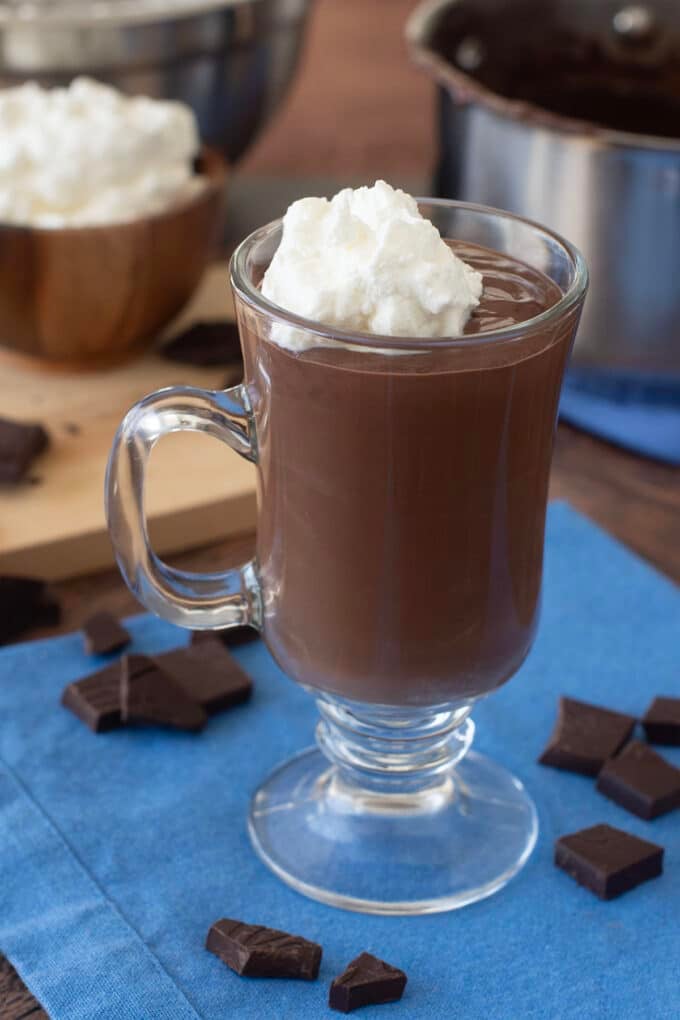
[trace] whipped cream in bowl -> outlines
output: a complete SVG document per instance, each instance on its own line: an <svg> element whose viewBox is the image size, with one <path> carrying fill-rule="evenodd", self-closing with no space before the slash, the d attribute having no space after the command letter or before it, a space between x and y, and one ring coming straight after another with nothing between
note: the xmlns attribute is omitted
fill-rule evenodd
<svg viewBox="0 0 680 1020"><path fill-rule="evenodd" d="M67 366L104 367L132 357L152 346L194 293L220 241L228 168L222 154L202 147L194 113L182 104L125 95L105 85L81 77L66 88L46 90L33 83L0 91L0 240L3 258L0 267L0 345L26 358Z"/></svg>
<svg viewBox="0 0 680 1020"><path fill-rule="evenodd" d="M199 131L192 109L181 103L127 95L89 78L77 78L66 88L45 89L33 82L0 91L0 223L40 228L91 227L123 222L160 212L197 194L205 184L204 178L194 172L194 163L200 151Z"/></svg>
<svg viewBox="0 0 680 1020"><path fill-rule="evenodd" d="M482 275L460 259L444 241L433 223L421 215L416 199L380 180L374 186L342 190L330 200L323 198L305 198L293 203L283 217L280 243L261 281L262 296L290 313L338 331L393 337L431 338L461 335L473 310L478 306L483 288ZM320 337L278 322L272 330L271 340L293 351L302 351L322 342ZM381 353L400 353L396 350L381 349Z"/></svg>

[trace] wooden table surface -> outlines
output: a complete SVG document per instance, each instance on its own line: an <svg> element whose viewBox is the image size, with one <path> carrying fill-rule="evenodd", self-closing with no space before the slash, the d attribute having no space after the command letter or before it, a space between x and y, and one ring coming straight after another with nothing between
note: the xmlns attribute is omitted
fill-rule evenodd
<svg viewBox="0 0 680 1020"><path fill-rule="evenodd" d="M427 176L433 162L432 95L428 82L408 65L401 40L402 24L414 4L407 0L318 0L301 74L280 117L247 158L242 168L253 174L363 176L367 181L390 174ZM638 458L562 425L558 432L551 489L552 497L568 501L673 579L680 582L680 471ZM28 638L76 630L93 610L105 608L123 616L140 610L114 570L58 584L57 589L64 611L60 627L33 631ZM254 544L251 534L174 557L172 562L190 570L214 570L249 558ZM0 1020L25 1017L34 1020L46 1015L26 991L8 963L0 958Z"/></svg>

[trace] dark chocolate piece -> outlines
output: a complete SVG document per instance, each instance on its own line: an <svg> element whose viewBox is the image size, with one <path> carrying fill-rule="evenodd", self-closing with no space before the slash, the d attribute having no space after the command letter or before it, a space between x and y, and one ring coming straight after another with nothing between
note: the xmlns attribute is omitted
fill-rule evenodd
<svg viewBox="0 0 680 1020"><path fill-rule="evenodd" d="M212 367L228 365L232 363L241 363L242 359L238 328L235 322L228 320L197 323L170 341L160 349L161 356L173 361L203 367Z"/></svg>
<svg viewBox="0 0 680 1020"><path fill-rule="evenodd" d="M28 424L7 419L0 418L0 483L16 484L24 477L31 463L39 454L45 450L49 443L48 434L40 424Z"/></svg>
<svg viewBox="0 0 680 1020"><path fill-rule="evenodd" d="M246 924L232 919L221 919L213 924L207 936L206 948L219 957L222 961L239 975L253 977L317 979L322 953L321 946L304 938L266 927Z"/></svg>
<svg viewBox="0 0 680 1020"><path fill-rule="evenodd" d="M171 675L147 655L128 655L121 660L121 713L123 722L133 721L163 725L183 730L198 731L206 724L207 716L201 705L191 699Z"/></svg>
<svg viewBox="0 0 680 1020"><path fill-rule="evenodd" d="M548 744L538 761L542 764L591 776L597 776L606 761L617 754L632 734L636 721L633 717L566 697L561 697L557 721Z"/></svg>
<svg viewBox="0 0 680 1020"><path fill-rule="evenodd" d="M565 871L581 885L589 889L602 899L612 899L661 874L663 869L663 848L605 824L601 824L558 839L555 846L555 865Z"/></svg>
<svg viewBox="0 0 680 1020"><path fill-rule="evenodd" d="M680 746L680 698L664 697L656 697L641 720L648 741L652 743L674 746Z"/></svg>
<svg viewBox="0 0 680 1020"><path fill-rule="evenodd" d="M71 422L66 422L63 426L64 431L69 435L74 436L80 435L81 431L81 427L77 423Z"/></svg>
<svg viewBox="0 0 680 1020"><path fill-rule="evenodd" d="M193 631L191 637L191 645L197 645L205 642L218 641L228 648L257 640L260 636L258 631L253 627L245 625L226 629L211 631Z"/></svg>
<svg viewBox="0 0 680 1020"><path fill-rule="evenodd" d="M346 1013L363 1006L391 1002L401 999L407 982L407 976L403 971L390 965L368 953L364 952L354 959L340 976L334 979L330 987L329 1000L329 1008Z"/></svg>
<svg viewBox="0 0 680 1020"><path fill-rule="evenodd" d="M27 629L40 626L52 626L59 623L61 614L59 605L43 580L24 577L0 576L0 646L17 638Z"/></svg>
<svg viewBox="0 0 680 1020"><path fill-rule="evenodd" d="M129 634L113 614L103 611L94 614L86 620L83 626L84 646L87 654L105 654L117 651L129 644L131 639Z"/></svg>
<svg viewBox="0 0 680 1020"><path fill-rule="evenodd" d="M68 685L63 692L60 702L96 733L106 732L122 726L121 707L121 662L118 661L93 674Z"/></svg>
<svg viewBox="0 0 680 1020"><path fill-rule="evenodd" d="M201 705L211 715L247 700L252 692L252 681L228 652L219 639L213 638L184 648L176 649L155 657L155 661L177 681L190 698Z"/></svg>
<svg viewBox="0 0 680 1020"><path fill-rule="evenodd" d="M600 773L597 782L597 790L627 810L641 818L651 820L680 806L680 771L644 743L633 741L616 757L607 762Z"/></svg>

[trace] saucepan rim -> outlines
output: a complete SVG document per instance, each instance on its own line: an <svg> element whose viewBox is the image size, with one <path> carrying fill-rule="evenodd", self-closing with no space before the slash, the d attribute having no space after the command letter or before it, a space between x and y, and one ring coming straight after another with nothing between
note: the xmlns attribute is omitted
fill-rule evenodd
<svg viewBox="0 0 680 1020"><path fill-rule="evenodd" d="M608 147L629 150L659 152L671 155L680 155L680 139L623 131L598 125L583 119L557 114L528 101L512 99L485 86L476 77L453 64L432 46L432 37L442 11L460 5L465 0L424 0L412 13L406 22L405 37L416 62L433 75L442 86L454 93L458 100L468 105L478 105L507 120L529 129L550 131L569 143L596 148Z"/></svg>

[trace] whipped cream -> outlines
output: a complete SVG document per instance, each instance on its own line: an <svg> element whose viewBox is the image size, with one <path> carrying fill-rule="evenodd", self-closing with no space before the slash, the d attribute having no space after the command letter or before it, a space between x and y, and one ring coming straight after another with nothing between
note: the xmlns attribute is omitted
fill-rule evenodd
<svg viewBox="0 0 680 1020"><path fill-rule="evenodd" d="M98 225L126 220L165 209L179 199L187 198L204 184L193 172L193 161L201 146L196 121L190 108L181 103L126 96L112 88L87 78L78 78L68 88L44 89L32 82L0 92L0 222L43 227Z"/></svg>
<svg viewBox="0 0 680 1020"><path fill-rule="evenodd" d="M482 275L463 262L442 239L436 227L420 214L414 198L380 180L372 187L342 190L330 200L323 198L307 198L294 202L284 215L281 242L263 278L261 289L264 296L288 311L330 327L345 331L404 337L439 337L460 335L472 311L479 303L483 286ZM279 325L271 331L274 342L294 350L303 350L323 342L307 332Z"/></svg>

